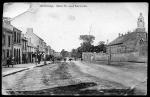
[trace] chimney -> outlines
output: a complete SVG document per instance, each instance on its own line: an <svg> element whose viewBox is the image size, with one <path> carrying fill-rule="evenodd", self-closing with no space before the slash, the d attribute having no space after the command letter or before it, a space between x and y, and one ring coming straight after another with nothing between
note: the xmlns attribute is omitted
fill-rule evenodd
<svg viewBox="0 0 150 97"><path fill-rule="evenodd" d="M121 36L120 32L119 34L119 38Z"/></svg>
<svg viewBox="0 0 150 97"><path fill-rule="evenodd" d="M29 33L33 33L33 28L27 28L27 32Z"/></svg>

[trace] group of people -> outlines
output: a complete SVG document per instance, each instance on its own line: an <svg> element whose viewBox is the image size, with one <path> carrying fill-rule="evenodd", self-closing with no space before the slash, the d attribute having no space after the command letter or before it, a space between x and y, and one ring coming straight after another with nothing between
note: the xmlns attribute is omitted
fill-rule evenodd
<svg viewBox="0 0 150 97"><path fill-rule="evenodd" d="M41 60L41 55L39 54L38 53L35 57L35 63L38 64L36 63L40 64Z"/></svg>
<svg viewBox="0 0 150 97"><path fill-rule="evenodd" d="M6 62L6 66L9 67L10 67L11 64L12 68L16 63L16 61L14 57L10 56L8 58L7 56ZM40 64L42 58L40 54L37 55L33 57L34 61L36 64ZM25 62L23 61L23 63L27 63Z"/></svg>
<svg viewBox="0 0 150 97"><path fill-rule="evenodd" d="M12 65L12 68L15 63L15 58L10 56L10 57L7 58L7 66L10 67L8 66Z"/></svg>

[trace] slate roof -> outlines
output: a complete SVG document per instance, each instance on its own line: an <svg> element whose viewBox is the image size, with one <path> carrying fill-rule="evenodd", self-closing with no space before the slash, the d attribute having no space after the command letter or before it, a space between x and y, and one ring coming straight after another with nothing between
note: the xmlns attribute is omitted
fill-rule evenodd
<svg viewBox="0 0 150 97"><path fill-rule="evenodd" d="M145 32L133 32L129 33L125 35L118 37L116 39L109 43L109 45L115 45L124 43L130 41L136 41L137 39L137 34L143 33L147 33Z"/></svg>

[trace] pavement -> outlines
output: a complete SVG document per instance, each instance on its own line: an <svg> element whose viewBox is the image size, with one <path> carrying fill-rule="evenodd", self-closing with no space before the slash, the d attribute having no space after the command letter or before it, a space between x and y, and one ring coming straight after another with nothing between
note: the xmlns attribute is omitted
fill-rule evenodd
<svg viewBox="0 0 150 97"><path fill-rule="evenodd" d="M39 67L45 65L43 60L42 62L39 62L41 63L36 65L35 63L21 64L14 65L13 67L3 67L2 70L2 77L8 76L9 75L14 74L18 72L19 72L30 69L37 67ZM48 61L46 63L48 64L52 62Z"/></svg>

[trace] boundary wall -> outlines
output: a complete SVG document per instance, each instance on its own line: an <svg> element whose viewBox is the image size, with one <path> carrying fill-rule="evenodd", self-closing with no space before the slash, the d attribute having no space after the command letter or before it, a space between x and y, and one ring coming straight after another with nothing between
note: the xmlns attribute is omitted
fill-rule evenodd
<svg viewBox="0 0 150 97"><path fill-rule="evenodd" d="M147 56L141 56L140 57L139 52L133 52L129 53L125 53L115 54L111 54L111 60L111 61L118 62L147 62ZM82 55L83 60L86 61L108 61L108 59L110 56L109 54L103 53L95 53L87 52L83 52Z"/></svg>

